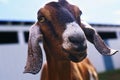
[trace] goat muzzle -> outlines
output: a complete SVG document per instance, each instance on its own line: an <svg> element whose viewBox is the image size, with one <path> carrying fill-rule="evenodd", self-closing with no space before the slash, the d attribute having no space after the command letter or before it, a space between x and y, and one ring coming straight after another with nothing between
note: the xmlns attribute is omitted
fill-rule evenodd
<svg viewBox="0 0 120 80"><path fill-rule="evenodd" d="M86 53L87 45L86 38L84 33L80 26L75 22L71 22L71 23L66 24L66 27L65 32L64 30L62 37L63 35L63 42L62 46L65 52L66 51L69 55L69 57L72 61L77 62L82 60L86 57Z"/></svg>

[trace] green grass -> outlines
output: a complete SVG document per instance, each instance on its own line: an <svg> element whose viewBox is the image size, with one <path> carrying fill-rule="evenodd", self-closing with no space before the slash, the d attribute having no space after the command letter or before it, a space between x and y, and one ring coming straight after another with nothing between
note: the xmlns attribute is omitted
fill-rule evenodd
<svg viewBox="0 0 120 80"><path fill-rule="evenodd" d="M109 71L102 73L97 74L99 75L99 80L120 80L120 68L119 70L115 70Z"/></svg>

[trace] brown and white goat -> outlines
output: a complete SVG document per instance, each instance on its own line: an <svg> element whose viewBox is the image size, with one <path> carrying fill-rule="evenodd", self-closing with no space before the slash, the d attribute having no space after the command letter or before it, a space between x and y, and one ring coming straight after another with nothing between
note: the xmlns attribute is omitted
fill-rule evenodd
<svg viewBox="0 0 120 80"><path fill-rule="evenodd" d="M116 53L118 51L109 48L106 46L101 38L93 28L88 24L84 21L81 20L80 17L82 13L80 9L77 6L69 4L66 0L60 0L57 2L51 2L45 5L43 9L42 7L38 12L37 16L38 20L30 29L29 39L28 44L28 56L26 65L24 73L30 73L35 74L39 72L41 68L43 61L42 53L41 48L39 45L39 42L42 38L43 44L44 50L45 50L47 62L44 66L42 72L41 80L90 80L89 72L90 72L95 76L95 80L98 80L96 71L92 65L86 57L87 55L87 44L86 40L91 41L89 42L93 43L96 48L101 54L108 55L112 55Z"/></svg>

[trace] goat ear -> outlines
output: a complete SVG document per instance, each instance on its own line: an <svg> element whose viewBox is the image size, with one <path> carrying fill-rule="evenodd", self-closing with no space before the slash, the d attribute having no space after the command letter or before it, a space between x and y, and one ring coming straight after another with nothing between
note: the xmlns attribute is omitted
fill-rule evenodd
<svg viewBox="0 0 120 80"><path fill-rule="evenodd" d="M113 55L119 51L109 48L105 43L104 43L100 36L96 33L93 35L93 43L96 48L101 54L108 55Z"/></svg>
<svg viewBox="0 0 120 80"><path fill-rule="evenodd" d="M81 21L81 27L82 27L85 34L87 38L90 42L94 44L95 48L102 54L105 55L112 55L116 53L117 52L119 51L112 49L107 46L99 35L94 28L92 28L89 24L84 21Z"/></svg>
<svg viewBox="0 0 120 80"><path fill-rule="evenodd" d="M37 26L36 22L34 25L30 27L29 32L28 48L28 53L27 60L24 73L26 73L37 74L40 70L42 66L43 60L42 51L40 45L39 47L39 42L42 37L41 33L40 32L39 26Z"/></svg>

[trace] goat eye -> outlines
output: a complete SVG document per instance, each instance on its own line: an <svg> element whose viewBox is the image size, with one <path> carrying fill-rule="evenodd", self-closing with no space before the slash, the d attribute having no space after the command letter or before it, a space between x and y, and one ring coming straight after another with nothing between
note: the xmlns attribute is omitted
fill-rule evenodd
<svg viewBox="0 0 120 80"><path fill-rule="evenodd" d="M43 17L38 18L38 21L41 23L45 21L45 17L41 16Z"/></svg>

